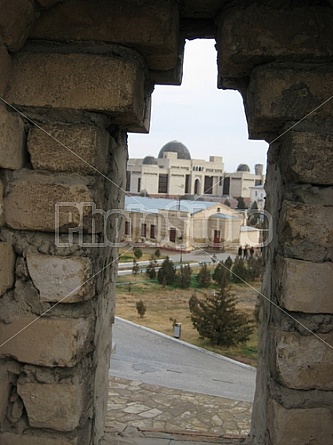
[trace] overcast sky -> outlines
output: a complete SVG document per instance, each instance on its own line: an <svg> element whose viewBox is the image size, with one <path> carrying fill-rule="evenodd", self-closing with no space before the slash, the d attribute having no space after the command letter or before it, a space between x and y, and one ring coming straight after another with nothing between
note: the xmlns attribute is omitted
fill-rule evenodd
<svg viewBox="0 0 333 445"><path fill-rule="evenodd" d="M255 163L263 163L266 169L266 154L268 146L266 142L248 140L246 120L241 95L236 91L217 90L217 74L215 40L194 40L186 43L183 81L181 86L156 86L152 99L153 103L150 134L129 134L129 154L131 158L141 158L147 155L157 156L160 149L164 144L172 140L177 140L185 144L190 151L192 158L208 160L210 155L223 156L225 165L225 170L229 172L235 171L240 163L247 163L253 173Z"/></svg>

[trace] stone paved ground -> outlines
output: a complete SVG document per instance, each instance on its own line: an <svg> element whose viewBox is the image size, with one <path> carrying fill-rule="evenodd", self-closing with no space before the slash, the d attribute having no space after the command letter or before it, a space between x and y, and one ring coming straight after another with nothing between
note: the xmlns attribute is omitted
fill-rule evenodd
<svg viewBox="0 0 333 445"><path fill-rule="evenodd" d="M116 345L115 350L112 355L110 366L110 374L115 377L124 378L135 381L142 381L146 383L175 389L179 391L195 391L202 394L249 402L253 401L255 389L256 369L203 349L117 317L113 329L113 340Z"/></svg>
<svg viewBox="0 0 333 445"><path fill-rule="evenodd" d="M236 445L243 442L249 430L252 404L248 402L236 401L219 397L187 392L125 379L112 376L110 380L109 396L110 400L106 429L106 434L102 445L165 445L172 444L177 445L206 444L231 444Z"/></svg>
<svg viewBox="0 0 333 445"><path fill-rule="evenodd" d="M196 434L181 432L176 432L141 431L128 426L123 433L110 432L106 431L104 438L101 442L101 445L218 445L244 445L245 438L215 436L196 433Z"/></svg>

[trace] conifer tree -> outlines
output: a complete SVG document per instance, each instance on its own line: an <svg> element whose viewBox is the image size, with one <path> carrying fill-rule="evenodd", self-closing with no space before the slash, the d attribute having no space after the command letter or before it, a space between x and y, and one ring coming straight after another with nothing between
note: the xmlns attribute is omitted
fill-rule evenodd
<svg viewBox="0 0 333 445"><path fill-rule="evenodd" d="M246 209L247 207L243 197L238 197L236 198L238 202L237 207L237 209L242 210Z"/></svg>
<svg viewBox="0 0 333 445"><path fill-rule="evenodd" d="M173 262L167 257L163 262L159 270L158 271L157 278L159 283L164 286L172 284L175 282L176 275L176 271Z"/></svg>
<svg viewBox="0 0 333 445"><path fill-rule="evenodd" d="M152 281L155 277L156 279L156 273L157 261L153 259L151 259L148 266L147 266L146 270L146 274Z"/></svg>
<svg viewBox="0 0 333 445"><path fill-rule="evenodd" d="M226 266L223 262L224 261L220 261L216 267L212 275L212 277L215 282L221 286L226 280L227 283L230 279L230 272Z"/></svg>
<svg viewBox="0 0 333 445"><path fill-rule="evenodd" d="M236 258L232 269L233 274L232 275L232 280L236 283L243 283L249 279L248 269L247 268L245 264L245 261L241 258Z"/></svg>
<svg viewBox="0 0 333 445"><path fill-rule="evenodd" d="M133 275L137 275L138 274L140 269L139 266L139 265L135 259L133 259L133 264L132 271Z"/></svg>
<svg viewBox="0 0 333 445"><path fill-rule="evenodd" d="M188 264L184 266L181 266L177 273L176 278L176 282L177 286L183 289L186 289L190 287L191 281L191 276L192 270L191 268Z"/></svg>
<svg viewBox="0 0 333 445"><path fill-rule="evenodd" d="M142 257L143 253L141 249L142 248L136 247L133 248L133 253L136 259L138 260Z"/></svg>
<svg viewBox="0 0 333 445"><path fill-rule="evenodd" d="M189 305L191 313L191 320L194 327L197 330L201 337L209 339L212 345L217 345L229 347L247 341L253 331L253 324L250 319L236 308L236 298L230 295L229 287L223 285L219 292L206 296L204 300L200 300L196 296L192 296L189 301Z"/></svg>
<svg viewBox="0 0 333 445"><path fill-rule="evenodd" d="M136 308L138 313L141 318L143 318L145 314L146 310L146 306L142 300L141 300L137 302L136 303Z"/></svg>
<svg viewBox="0 0 333 445"><path fill-rule="evenodd" d="M204 264L201 268L199 272L196 277L199 287L203 287L205 288L209 287L209 286L211 282L211 277L210 273L206 264Z"/></svg>
<svg viewBox="0 0 333 445"><path fill-rule="evenodd" d="M221 285L224 279L225 280L230 281L231 279L231 274L230 270L232 265L232 260L229 255L229 257L225 260L224 264L223 261L219 261L218 265L216 266L212 276L213 280L216 281L217 284Z"/></svg>

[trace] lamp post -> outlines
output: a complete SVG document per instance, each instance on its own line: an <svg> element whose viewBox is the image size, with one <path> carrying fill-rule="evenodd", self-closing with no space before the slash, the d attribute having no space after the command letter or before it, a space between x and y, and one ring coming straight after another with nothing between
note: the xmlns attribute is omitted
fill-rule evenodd
<svg viewBox="0 0 333 445"><path fill-rule="evenodd" d="M179 244L180 248L180 264L182 264L182 245L181 243ZM179 196L178 201L178 205L179 219L181 219L180 216L180 207L181 203L180 202L181 200ZM180 237L179 235L178 240L182 242L183 238L182 236L182 232L180 232Z"/></svg>

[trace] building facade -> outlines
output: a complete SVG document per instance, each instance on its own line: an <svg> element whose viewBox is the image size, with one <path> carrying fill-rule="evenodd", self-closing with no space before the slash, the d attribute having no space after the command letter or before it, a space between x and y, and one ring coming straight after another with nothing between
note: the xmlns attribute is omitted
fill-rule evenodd
<svg viewBox="0 0 333 445"><path fill-rule="evenodd" d="M125 201L125 209L121 235L122 243L127 244L153 246L188 251L197 248L213 247L220 250L231 243L239 243L240 237L240 229L244 221L243 215L227 206L217 202L168 199L164 198L152 198L136 196L126 196Z"/></svg>
<svg viewBox="0 0 333 445"><path fill-rule="evenodd" d="M259 186L263 186L265 180L265 176L263 173L263 164L255 164L255 173L251 173L249 166L245 164L240 164L238 167L236 172L232 173L225 173L223 180L223 189L222 191L224 196L230 196L235 198L242 197L248 206L253 202L251 195L251 191L253 187Z"/></svg>
<svg viewBox="0 0 333 445"><path fill-rule="evenodd" d="M157 158L151 156L147 156L143 159L129 159L127 166L127 173L126 190L132 194L146 194L153 197L162 197L175 198L181 196L221 196L224 170L223 158L220 156L210 156L209 161L192 159L188 148L180 142L176 141L171 141L162 147Z"/></svg>
<svg viewBox="0 0 333 445"><path fill-rule="evenodd" d="M258 210L263 210L265 205L266 193L263 185L256 185L258 186L251 187L250 190L250 196L251 206L255 201L257 204Z"/></svg>
<svg viewBox="0 0 333 445"><path fill-rule="evenodd" d="M184 197L190 198L201 196L208 199L228 197L232 198L243 197L248 205L251 201L251 188L256 186L263 185L265 178L262 164L255 164L255 173L251 173L249 167L245 164L240 164L235 173L225 173L224 168L223 158L219 156L210 156L208 161L200 159L192 159L188 148L179 141L170 141L162 147L157 158L153 156L147 156L142 159L135 158L129 160L127 164L127 170L126 191L133 195L141 195L155 197L175 198Z"/></svg>

